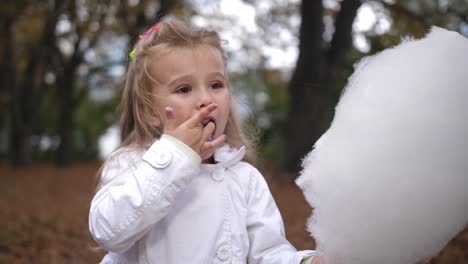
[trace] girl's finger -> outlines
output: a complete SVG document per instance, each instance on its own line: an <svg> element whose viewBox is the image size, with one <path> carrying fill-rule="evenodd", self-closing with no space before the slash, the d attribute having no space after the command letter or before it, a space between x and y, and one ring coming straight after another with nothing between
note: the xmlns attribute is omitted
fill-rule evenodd
<svg viewBox="0 0 468 264"><path fill-rule="evenodd" d="M174 114L174 110L170 107L167 107L163 110L165 110L166 121L165 126L165 130L169 130L170 131L176 129L177 127Z"/></svg>
<svg viewBox="0 0 468 264"><path fill-rule="evenodd" d="M201 155L201 159L204 160L208 159L209 158L213 155L214 155L214 151L210 149L206 151Z"/></svg>
<svg viewBox="0 0 468 264"><path fill-rule="evenodd" d="M312 264L320 264L321 263L320 258L319 256L313 256L312 259Z"/></svg>
<svg viewBox="0 0 468 264"><path fill-rule="evenodd" d="M211 141L209 139L214 131L216 127L214 123L213 122L209 122L203 129L202 140L203 142L207 141Z"/></svg>
<svg viewBox="0 0 468 264"><path fill-rule="evenodd" d="M222 135L211 141L207 141L202 144L204 152L208 151L210 149L216 149L220 147L226 142L227 137L226 135Z"/></svg>
<svg viewBox="0 0 468 264"><path fill-rule="evenodd" d="M186 121L190 126L191 127L195 127L199 126L204 119L213 111L217 108L218 105L214 103L213 103L209 105L200 110L200 111L188 120Z"/></svg>

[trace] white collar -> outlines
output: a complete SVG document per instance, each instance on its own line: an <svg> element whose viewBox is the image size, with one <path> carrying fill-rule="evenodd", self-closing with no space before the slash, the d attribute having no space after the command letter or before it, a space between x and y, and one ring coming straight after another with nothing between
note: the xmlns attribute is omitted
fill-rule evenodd
<svg viewBox="0 0 468 264"><path fill-rule="evenodd" d="M246 150L245 146L243 146L239 149L229 146L231 145L224 144L223 146L216 150L215 154L214 155L214 160L220 165L225 168L231 167L232 166L238 162L241 161L244 156L245 156Z"/></svg>

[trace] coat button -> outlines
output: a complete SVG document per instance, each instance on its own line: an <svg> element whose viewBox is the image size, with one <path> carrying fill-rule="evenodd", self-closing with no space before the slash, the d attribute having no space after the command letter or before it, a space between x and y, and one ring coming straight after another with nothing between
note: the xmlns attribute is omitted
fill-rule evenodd
<svg viewBox="0 0 468 264"><path fill-rule="evenodd" d="M224 245L220 247L219 247L217 251L217 255L218 259L222 261L226 261L230 259L231 255L230 245Z"/></svg>
<svg viewBox="0 0 468 264"><path fill-rule="evenodd" d="M167 152L158 152L156 153L155 166L158 168L164 168L168 166L172 159L172 155L171 153L166 151Z"/></svg>
<svg viewBox="0 0 468 264"><path fill-rule="evenodd" d="M221 167L216 168L212 173L212 179L219 182L223 181L224 177L224 168L220 166Z"/></svg>

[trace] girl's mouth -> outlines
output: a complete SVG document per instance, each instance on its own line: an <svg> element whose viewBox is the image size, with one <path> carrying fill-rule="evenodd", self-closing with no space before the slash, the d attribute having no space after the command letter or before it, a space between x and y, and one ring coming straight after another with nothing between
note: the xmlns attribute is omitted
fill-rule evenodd
<svg viewBox="0 0 468 264"><path fill-rule="evenodd" d="M210 141L212 141L214 138L215 133L216 129L216 123L214 118L209 117L205 119L202 122L203 127L206 127L211 121L215 126L215 128L212 133L208 139Z"/></svg>

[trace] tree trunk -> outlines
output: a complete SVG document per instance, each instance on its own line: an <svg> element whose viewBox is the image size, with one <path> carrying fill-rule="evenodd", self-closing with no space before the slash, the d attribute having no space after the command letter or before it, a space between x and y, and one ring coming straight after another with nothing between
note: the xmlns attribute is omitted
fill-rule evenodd
<svg viewBox="0 0 468 264"><path fill-rule="evenodd" d="M11 112L7 109L11 106L11 95L12 91L11 87L14 87L15 83L15 70L14 68L11 47L12 49L12 29L11 29L13 20L11 16L4 16L0 18L2 27L0 30L1 35L0 37L4 42L3 48L0 55L0 136L4 133L6 133L9 127L7 123L8 119L7 115ZM8 145L8 141L3 142L3 138L0 138L0 144ZM4 153L0 153L3 156Z"/></svg>
<svg viewBox="0 0 468 264"><path fill-rule="evenodd" d="M336 82L339 77L340 72L342 71L346 56L352 45L352 25L358 9L361 4L360 0L347 0L342 2L341 9L336 18L335 27L335 31L329 49L327 53L326 68L324 79L332 94L331 101L333 106L337 103L342 87L336 88Z"/></svg>
<svg viewBox="0 0 468 264"><path fill-rule="evenodd" d="M75 98L75 81L76 71L82 59L82 56L78 49L79 41L75 45L75 51L65 68L58 87L59 102L59 124L58 131L60 139L59 147L57 153L56 164L59 166L67 166L73 161L73 141L74 119L74 113L77 104Z"/></svg>
<svg viewBox="0 0 468 264"><path fill-rule="evenodd" d="M72 82L67 75L67 80L64 80L62 87L59 87L60 93L60 105L59 126L58 131L60 139L60 142L57 154L56 164L59 166L65 166L70 164L72 160L73 146L73 114L74 110L73 103L73 95L74 91Z"/></svg>
<svg viewBox="0 0 468 264"><path fill-rule="evenodd" d="M59 14L59 9L60 5L55 5L54 2L50 2L50 7L54 11L47 14L40 38L36 45L31 45L28 49L30 52L25 71L21 73L22 78L17 78L16 62L14 56L14 44L12 34L13 18L4 17L5 37L5 74L4 72L6 86L10 88L10 119L11 123L10 144L11 161L16 166L29 166L32 162L32 151L31 138L33 130L33 124L34 116L39 112L36 111L40 99L42 95L38 88L39 69L44 63L44 58L45 50L49 48L50 44L55 42L51 39L54 35L55 27Z"/></svg>
<svg viewBox="0 0 468 264"><path fill-rule="evenodd" d="M343 62L351 42L351 26L361 1L355 0L344 0L341 5L341 9L337 17L335 31L330 48L326 51L322 37L324 29L322 1L309 1L303 0L301 8L302 19L299 40L299 55L296 67L289 85L289 108L286 132L286 152L283 169L290 172L298 172L301 160L311 150L313 145L328 128L333 116L333 111L337 98L335 89L337 73L341 71Z"/></svg>
<svg viewBox="0 0 468 264"><path fill-rule="evenodd" d="M310 148L320 129L316 126L320 125L319 119L324 107L322 98L327 95L321 82L321 66L323 63L322 53L323 15L323 10L322 1L309 1L303 0L301 7L302 22L301 22L299 38L300 42L299 47L299 54L296 67L289 85L289 108L286 132L286 151L284 168L288 171L296 171L299 166L299 161Z"/></svg>
<svg viewBox="0 0 468 264"><path fill-rule="evenodd" d="M31 144L32 126L32 96L31 96L34 77L37 64L37 53L32 50L24 75L29 77L23 79L20 84L16 78L16 71L14 55L12 30L13 22L13 18L6 18L5 29L5 52L6 50L5 58L6 72L4 73L5 77L5 83L10 89L10 103L11 141L10 145L11 161L13 165L21 167L31 166L32 160L32 148Z"/></svg>

